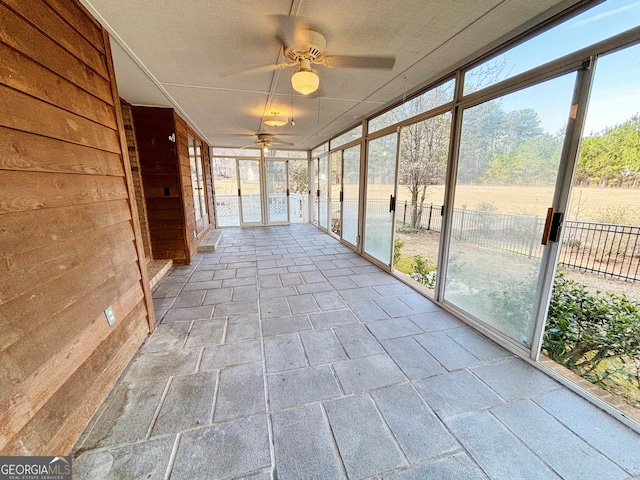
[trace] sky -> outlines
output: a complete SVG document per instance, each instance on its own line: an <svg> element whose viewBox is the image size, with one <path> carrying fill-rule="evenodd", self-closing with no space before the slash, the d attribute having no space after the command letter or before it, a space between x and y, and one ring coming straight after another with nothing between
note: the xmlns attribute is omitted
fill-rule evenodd
<svg viewBox="0 0 640 480"><path fill-rule="evenodd" d="M640 25L640 0L608 0L562 24L557 26L506 52L508 77L515 75ZM585 128L585 135L621 123L640 111L640 44L602 57L598 61ZM566 124L571 95L566 99L566 83L575 81L575 73L535 87L535 100L530 94L511 95L503 100L503 108L507 110L525 108L522 103L534 103L544 129L551 133L555 133Z"/></svg>

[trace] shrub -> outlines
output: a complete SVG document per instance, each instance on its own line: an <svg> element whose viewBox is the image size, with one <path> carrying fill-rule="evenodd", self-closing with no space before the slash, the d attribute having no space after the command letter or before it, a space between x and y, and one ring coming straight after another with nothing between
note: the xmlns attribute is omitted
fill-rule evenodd
<svg viewBox="0 0 640 480"><path fill-rule="evenodd" d="M588 292L586 287L559 274L555 281L543 343L543 350L557 362L573 370L591 382L607 388L621 386L616 377L636 389L640 389L640 374L637 368L640 362L640 302L629 300L626 296L610 293L602 294L598 291L595 295Z"/></svg>
<svg viewBox="0 0 640 480"><path fill-rule="evenodd" d="M401 251L405 244L403 241L398 238L395 239L394 247L393 260L393 264L395 265L400 261L401 257Z"/></svg>
<svg viewBox="0 0 640 480"><path fill-rule="evenodd" d="M436 275L436 268L429 265L428 261L420 255L415 255L413 258L413 270L410 274L410 277L431 289L435 289Z"/></svg>

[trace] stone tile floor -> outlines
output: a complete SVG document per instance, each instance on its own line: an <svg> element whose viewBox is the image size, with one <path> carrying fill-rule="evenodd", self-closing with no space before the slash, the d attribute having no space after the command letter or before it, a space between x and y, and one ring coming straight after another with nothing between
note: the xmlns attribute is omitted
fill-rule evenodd
<svg viewBox="0 0 640 480"><path fill-rule="evenodd" d="M217 251L197 255L192 266L177 267L160 282L153 295L159 326L146 340L78 442L74 467L75 479L216 479L220 478L285 479L391 478L396 479L613 479L640 478L640 436L480 334L310 224L226 230Z"/></svg>

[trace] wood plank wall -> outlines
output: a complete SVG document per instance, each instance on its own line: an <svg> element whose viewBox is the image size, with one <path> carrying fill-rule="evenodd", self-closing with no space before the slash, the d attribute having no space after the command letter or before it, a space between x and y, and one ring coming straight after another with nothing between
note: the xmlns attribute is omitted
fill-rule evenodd
<svg viewBox="0 0 640 480"><path fill-rule="evenodd" d="M142 180L142 174L139 160L138 151L135 135L135 131L132 112L131 105L121 99L120 103L122 112L128 152L135 195L135 199L142 236L142 241L147 263L153 259L149 230L148 216L147 211Z"/></svg>
<svg viewBox="0 0 640 480"><path fill-rule="evenodd" d="M183 196L183 206L185 213L186 222L185 227L190 259L195 255L200 244L213 225L212 218L212 195L205 194L207 202L207 212L206 227L199 232L196 222L190 161L188 143L189 136L201 143L201 147L203 158L203 172L205 185L209 186L213 184L210 177L210 166L207 166L204 155L204 152L209 150L208 144L178 115L174 113L176 126L178 156Z"/></svg>
<svg viewBox="0 0 640 480"><path fill-rule="evenodd" d="M179 180L179 171L176 159L177 147L169 138L175 131L173 108L140 107L133 105L132 110L146 203L152 249L155 259L173 259L175 264L189 264L189 252L184 229L185 215L182 203L182 184Z"/></svg>
<svg viewBox="0 0 640 480"><path fill-rule="evenodd" d="M57 455L68 452L154 323L152 307L137 215L131 201L133 189L108 35L76 0L0 0L0 209L0 455ZM103 311L112 305L118 321L112 328L108 324Z"/></svg>
<svg viewBox="0 0 640 480"><path fill-rule="evenodd" d="M203 153L206 149L208 161L208 146L184 120L170 108L132 106L133 115L149 223L149 228L154 258L171 258L177 264L190 264L201 242L212 227L212 195L207 196L209 224L204 230L197 232L194 208L192 183L188 147L188 135L202 142ZM210 190L211 183L209 163L203 161L205 182ZM168 140L175 133L175 142Z"/></svg>

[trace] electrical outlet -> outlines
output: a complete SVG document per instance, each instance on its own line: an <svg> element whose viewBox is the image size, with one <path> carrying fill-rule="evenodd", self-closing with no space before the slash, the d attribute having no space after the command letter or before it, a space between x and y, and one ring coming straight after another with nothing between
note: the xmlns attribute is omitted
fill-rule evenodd
<svg viewBox="0 0 640 480"><path fill-rule="evenodd" d="M109 326L113 326L116 322L116 317L114 312L112 306L109 306L108 308L104 310L105 315Z"/></svg>

